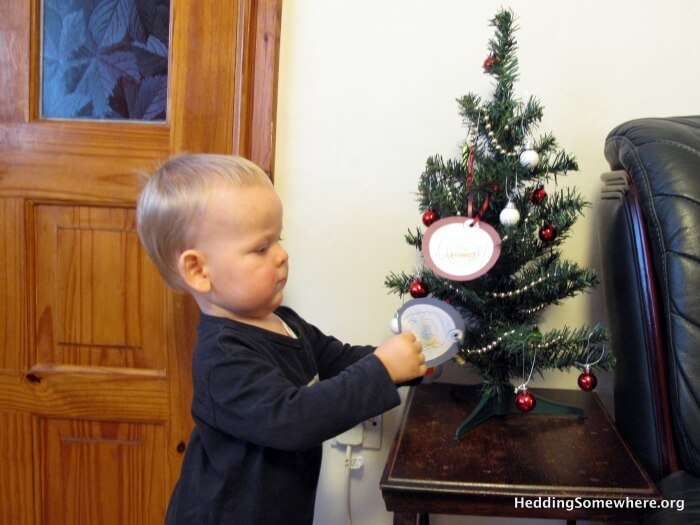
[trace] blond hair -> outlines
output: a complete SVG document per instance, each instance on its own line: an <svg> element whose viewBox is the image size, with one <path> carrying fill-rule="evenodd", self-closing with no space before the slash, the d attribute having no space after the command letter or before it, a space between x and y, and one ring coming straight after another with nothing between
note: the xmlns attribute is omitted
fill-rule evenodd
<svg viewBox="0 0 700 525"><path fill-rule="evenodd" d="M253 163L239 156L211 154L179 154L168 159L147 181L139 197L136 210L137 230L143 246L168 285L179 291L186 291L177 267L179 254L186 249L188 243L206 208L208 199L215 189L222 184L239 186L248 185L258 185L273 186L270 180L263 170Z"/></svg>

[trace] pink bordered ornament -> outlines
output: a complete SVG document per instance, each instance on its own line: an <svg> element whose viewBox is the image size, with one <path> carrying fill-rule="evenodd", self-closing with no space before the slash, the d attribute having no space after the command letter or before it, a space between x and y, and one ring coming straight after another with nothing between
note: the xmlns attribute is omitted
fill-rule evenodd
<svg viewBox="0 0 700 525"><path fill-rule="evenodd" d="M501 250L501 240L497 231L487 223L475 219L458 216L454 216L436 221L425 232L422 243L422 251L425 263L433 272L444 278L456 281L467 281L475 279L487 273L497 261Z"/></svg>

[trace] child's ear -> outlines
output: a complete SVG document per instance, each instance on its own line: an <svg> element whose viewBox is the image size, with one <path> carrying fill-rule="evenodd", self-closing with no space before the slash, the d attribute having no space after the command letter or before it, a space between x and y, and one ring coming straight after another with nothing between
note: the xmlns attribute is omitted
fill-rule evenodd
<svg viewBox="0 0 700 525"><path fill-rule="evenodd" d="M190 288L201 293L208 293L211 289L211 283L207 274L206 267L206 258L202 253L196 250L189 249L181 253L178 259L178 269L181 276Z"/></svg>

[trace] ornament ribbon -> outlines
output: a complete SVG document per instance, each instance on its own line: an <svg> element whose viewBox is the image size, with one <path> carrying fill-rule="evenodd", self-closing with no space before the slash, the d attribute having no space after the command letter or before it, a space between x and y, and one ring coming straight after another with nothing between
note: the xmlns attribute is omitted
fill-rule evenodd
<svg viewBox="0 0 700 525"><path fill-rule="evenodd" d="M474 148L472 145L468 145L467 171L468 175L466 181L466 188L468 200L467 207L467 216L471 219L473 215L473 195L471 191L471 184L475 181L474 172ZM486 197L473 221L470 226L474 226L478 224L482 215L486 212L489 206L490 198L490 192L487 192Z"/></svg>

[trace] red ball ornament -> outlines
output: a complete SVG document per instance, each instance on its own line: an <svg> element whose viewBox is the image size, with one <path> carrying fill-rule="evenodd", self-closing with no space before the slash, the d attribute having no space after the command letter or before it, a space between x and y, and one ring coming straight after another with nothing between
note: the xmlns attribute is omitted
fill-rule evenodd
<svg viewBox="0 0 700 525"><path fill-rule="evenodd" d="M547 243L555 240L557 236L557 231L554 225L548 224L539 229L539 237L542 241Z"/></svg>
<svg viewBox="0 0 700 525"><path fill-rule="evenodd" d="M587 366L583 373L580 374L578 378L578 384L580 388L584 391L589 392L593 390L597 385L597 378L594 374L590 372L590 368Z"/></svg>
<svg viewBox="0 0 700 525"><path fill-rule="evenodd" d="M501 61L500 60L497 56L489 55L485 60L483 64L483 67L485 71L489 71L493 66L495 64Z"/></svg>
<svg viewBox="0 0 700 525"><path fill-rule="evenodd" d="M427 209L422 216L422 221L425 226L428 227L430 226L440 218L439 214L435 210L431 209Z"/></svg>
<svg viewBox="0 0 700 525"><path fill-rule="evenodd" d="M544 200L548 196L545 190L544 185L540 183L535 188L531 193L530 198L531 202L536 205L540 205Z"/></svg>
<svg viewBox="0 0 700 525"><path fill-rule="evenodd" d="M410 295L414 298L422 298L427 296L429 292L429 289L425 282L418 278L416 278L411 284L409 290Z"/></svg>
<svg viewBox="0 0 700 525"><path fill-rule="evenodd" d="M515 405L517 409L523 412L530 412L535 408L536 404L536 400L534 396L529 392L527 388L523 388L518 390L515 399Z"/></svg>

